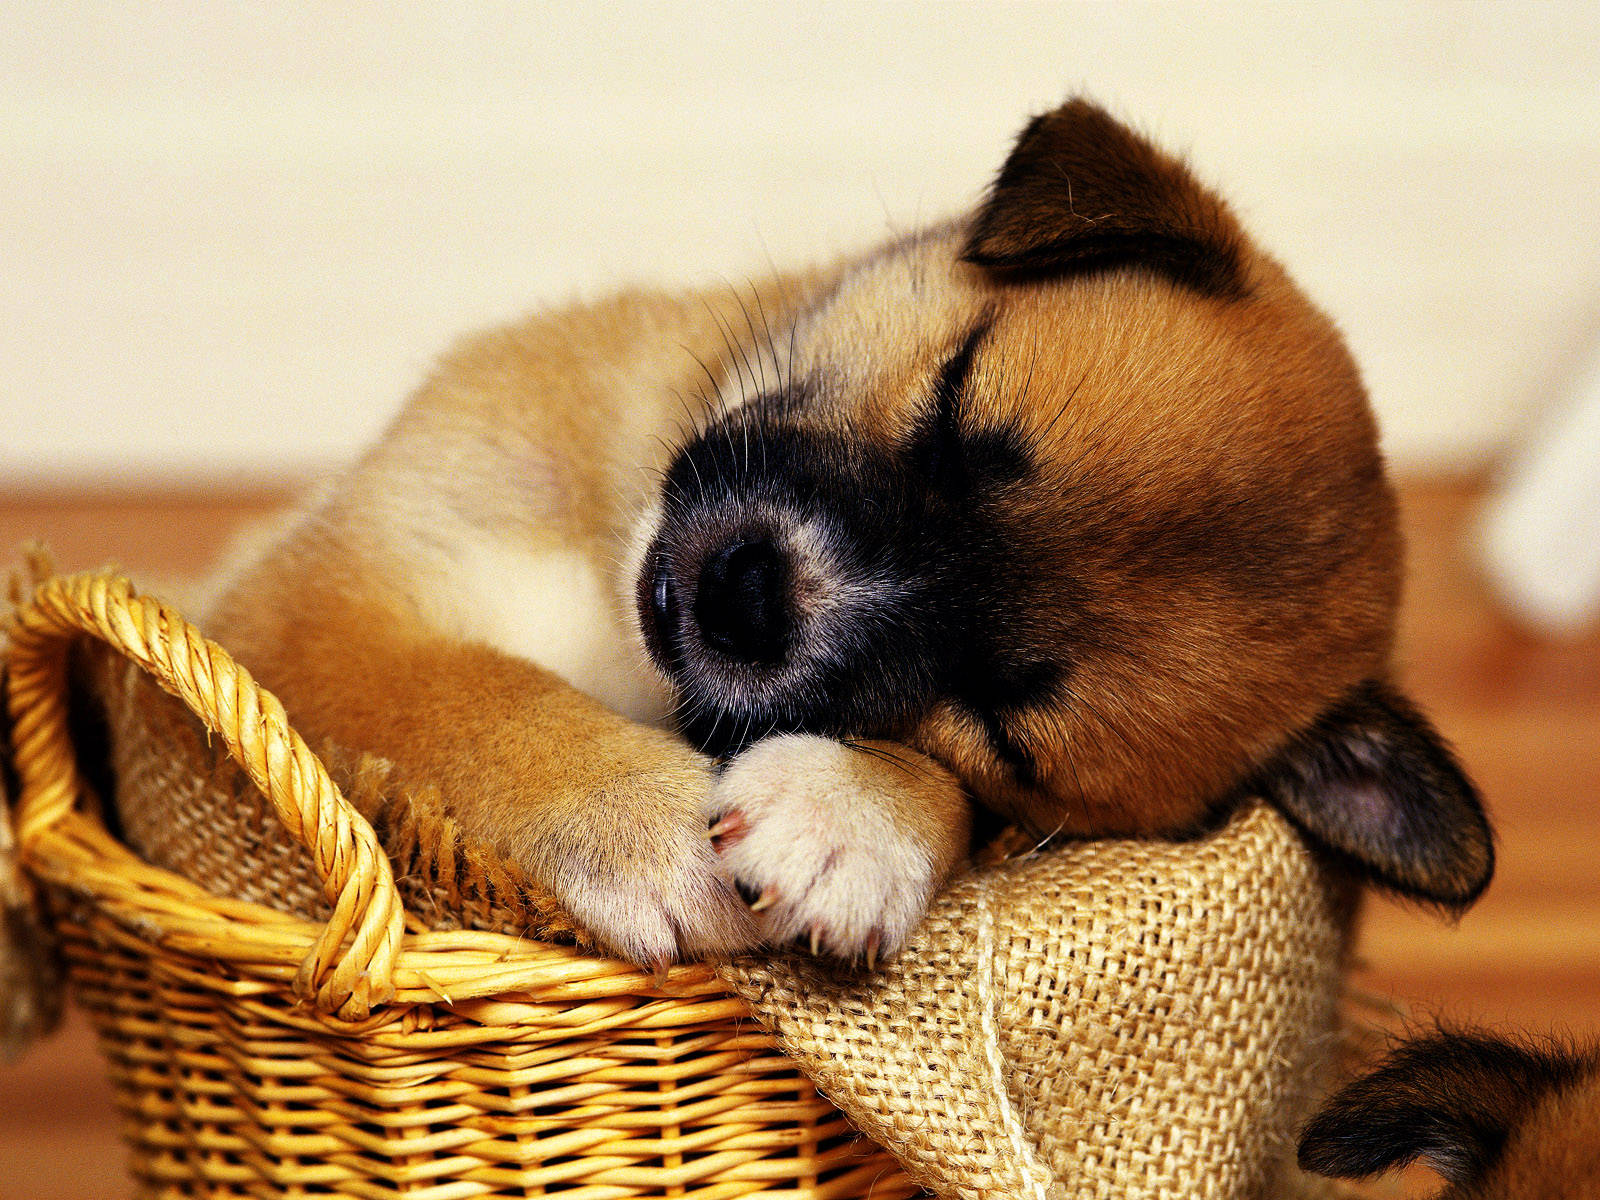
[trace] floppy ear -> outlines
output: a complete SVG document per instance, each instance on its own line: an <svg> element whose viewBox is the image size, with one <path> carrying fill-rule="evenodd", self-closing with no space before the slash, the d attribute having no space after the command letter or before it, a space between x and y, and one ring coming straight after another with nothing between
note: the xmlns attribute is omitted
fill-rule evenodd
<svg viewBox="0 0 1600 1200"><path fill-rule="evenodd" d="M1582 1068L1568 1059L1485 1037L1439 1034L1405 1044L1375 1072L1355 1081L1333 1096L1302 1132L1298 1158L1302 1169L1337 1178L1360 1179L1421 1159L1453 1184L1471 1184L1495 1165L1511 1132L1548 1091L1576 1080Z"/></svg>
<svg viewBox="0 0 1600 1200"><path fill-rule="evenodd" d="M1279 751L1250 782L1310 837L1374 884L1460 912L1479 897L1493 875L1493 837L1476 790L1438 734L1408 700L1383 683L1370 681L1358 687Z"/></svg>
<svg viewBox="0 0 1600 1200"><path fill-rule="evenodd" d="M1074 99L1052 112L1035 118L1024 130L972 224L964 257L975 264L1014 276L1037 277L1132 265L1150 268L1207 295L1228 296L1243 292L1243 234L1224 203L1195 180L1186 168L1085 99Z"/></svg>

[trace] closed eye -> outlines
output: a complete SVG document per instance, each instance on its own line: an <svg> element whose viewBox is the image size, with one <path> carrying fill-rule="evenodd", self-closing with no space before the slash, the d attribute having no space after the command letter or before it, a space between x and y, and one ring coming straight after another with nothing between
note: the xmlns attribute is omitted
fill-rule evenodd
<svg viewBox="0 0 1600 1200"><path fill-rule="evenodd" d="M983 712L978 715L995 755L1012 771L1019 783L1028 784L1036 782L1038 770L1036 761L1025 742L993 712Z"/></svg>
<svg viewBox="0 0 1600 1200"><path fill-rule="evenodd" d="M990 327L985 323L974 327L957 350L942 366L934 382L931 410L920 423L914 438L913 452L924 475L944 490L959 491L964 487L966 474L961 433L961 409L966 386L977 350Z"/></svg>
<svg viewBox="0 0 1600 1200"><path fill-rule="evenodd" d="M1019 782L1029 785L1037 780L1038 764L1016 718L1021 712L1053 703L1063 672L1059 664L1043 659L1017 660L1008 655L979 655L961 661L957 687L960 703L983 730L996 757L1012 770Z"/></svg>

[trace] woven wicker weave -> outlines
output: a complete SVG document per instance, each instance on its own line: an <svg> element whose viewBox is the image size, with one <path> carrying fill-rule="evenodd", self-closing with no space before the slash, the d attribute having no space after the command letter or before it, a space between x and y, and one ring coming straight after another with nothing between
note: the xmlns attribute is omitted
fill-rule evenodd
<svg viewBox="0 0 1600 1200"><path fill-rule="evenodd" d="M796 956L674 969L663 983L572 947L477 929L425 929L404 914L459 898L473 848L428 846L436 816L385 822L377 835L246 672L177 615L110 576L47 580L10 621L13 754L24 789L16 821L23 866L41 886L79 998L97 1024L124 1114L134 1173L145 1195L259 1195L665 1197L903 1197L928 1187L961 1198L1301 1197L1325 1193L1287 1168L1291 1142L1330 1050L1346 911L1334 888L1284 823L1265 807L1248 807L1212 836L1190 844L1101 842L1035 854L971 874L941 897L912 947L871 978L842 978ZM88 635L133 663L179 697L264 800L250 860L310 872L314 893L268 878L283 906L316 909L317 920L243 899L265 876L237 868L213 890L139 858L90 815L66 726L66 650ZM134 774L203 807L239 801L213 763ZM503 927L520 903L541 930L553 923L541 897L502 878L458 919ZM390 855L408 879L397 889Z"/></svg>

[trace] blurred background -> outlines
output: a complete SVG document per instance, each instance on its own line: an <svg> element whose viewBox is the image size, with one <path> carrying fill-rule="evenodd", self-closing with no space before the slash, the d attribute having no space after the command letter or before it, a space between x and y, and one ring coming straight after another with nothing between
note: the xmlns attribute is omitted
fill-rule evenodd
<svg viewBox="0 0 1600 1200"><path fill-rule="evenodd" d="M1344 329L1365 371L1406 507L1414 557L1399 674L1458 745L1500 820L1503 868L1491 895L1453 930L1426 915L1376 903L1362 938L1361 990L1412 1015L1600 1034L1600 890L1594 863L1600 813L1600 418L1600 10L1589 4L1246 4L874 3L345 6L303 3L143 6L10 0L0 28L0 542L43 534L68 568L116 560L144 580L192 580L237 529L371 440L439 349L464 330L628 281L735 283L967 207L988 183L1025 118L1083 90L1191 159ZM86 1031L79 1025L0 1074L0 1179L6 1194L70 1198L120 1194L115 1126Z"/></svg>

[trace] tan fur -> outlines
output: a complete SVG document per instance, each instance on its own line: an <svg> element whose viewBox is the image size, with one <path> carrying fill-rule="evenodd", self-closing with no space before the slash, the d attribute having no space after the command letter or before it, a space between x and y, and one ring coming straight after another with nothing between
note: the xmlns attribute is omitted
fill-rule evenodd
<svg viewBox="0 0 1600 1200"><path fill-rule="evenodd" d="M437 783L465 826L526 865L614 950L640 961L727 952L766 936L808 939L844 957L897 946L967 847L966 792L1043 832L1152 833L1191 828L1242 774L1349 688L1383 670L1391 637L1399 558L1394 513L1359 379L1334 330L1213 201L1176 209L1226 246L1197 289L1136 265L1027 281L962 259L970 223L958 221L838 266L756 287L677 294L640 292L548 313L465 342L446 356L385 437L276 549L239 580L213 613L213 631L281 698L301 732L384 754L411 776ZM659 726L671 698L639 648L634 581L661 514L657 474L690 431L772 386L804 378L822 395L801 421L887 451L904 439L941 366L977 322L989 323L968 388L973 423L1009 422L1034 441L1046 480L1010 511L1049 544L1023 642L1041 657L1071 655L1071 699L1016 716L1038 767L1031 780L1010 774L970 712L943 703L861 751L809 735L757 743L724 771ZM706 825L737 811L745 834L713 846ZM733 889L733 872L747 889L782 897L755 914ZM1068 622L1054 614L1069 586L1085 597ZM1177 175L1165 184L1180 200L1192 184ZM820 586L796 604L828 604Z"/></svg>
<svg viewBox="0 0 1600 1200"><path fill-rule="evenodd" d="M379 445L274 552L237 582L212 613L212 628L286 705L302 732L382 754L413 778L438 784L465 826L534 870L616 952L644 962L742 949L758 939L759 926L732 888L706 835L714 796L712 762L664 730L625 719L571 685L616 692L615 680L562 678L481 642L473 611L500 598L460 593L461 546L482 537L508 550L565 552L586 559L608 578L621 568L620 551L647 499L673 428L701 416L689 404L705 362L729 371L728 346L750 341L750 308L779 319L809 285L789 278L771 288L676 296L635 294L538 318L469 342L449 355ZM865 771L883 785L880 795L918 837L924 879L908 893L925 899L964 853L967 814L958 784L934 767L888 773L869 764L838 763L836 779L817 771L812 785L829 795L853 794ZM612 644L632 642L632 621L619 602L614 610L570 613L576 622L607 624ZM811 921L823 941L845 955L865 950L870 929L849 936ZM886 948L901 942L921 906L879 936ZM627 581L609 578L607 597L623 596ZM748 766L728 778L740 785L752 774Z"/></svg>
<svg viewBox="0 0 1600 1200"><path fill-rule="evenodd" d="M1483 1182L1460 1193L1463 1200L1600 1200L1600 1076L1592 1072L1581 1081L1546 1098L1511 1135L1498 1165Z"/></svg>

